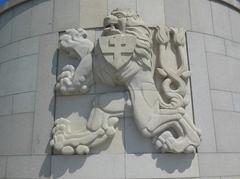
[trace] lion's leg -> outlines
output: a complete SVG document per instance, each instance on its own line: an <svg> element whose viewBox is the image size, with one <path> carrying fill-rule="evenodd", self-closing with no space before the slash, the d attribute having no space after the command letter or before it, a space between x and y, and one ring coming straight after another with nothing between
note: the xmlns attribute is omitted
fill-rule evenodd
<svg viewBox="0 0 240 179"><path fill-rule="evenodd" d="M86 129L79 131L72 131L72 122L66 119L60 119L55 122L55 126L53 129L53 140L51 140L51 144L55 149L63 154L85 154L89 153L91 147L93 147L102 143L108 139L114 136L116 130L116 126L119 120L119 118L123 118L125 104L127 99L126 93L121 92L117 93L113 93L100 95L93 101L93 107L89 116L87 123Z"/></svg>
<svg viewBox="0 0 240 179"><path fill-rule="evenodd" d="M149 137L154 137L155 141L155 145L159 147L162 152L170 152L174 153L185 152L193 152L195 147L199 145L200 141L200 132L194 125L192 121L187 118L185 112L182 108L170 109L160 109L159 102L160 98L159 93L156 88L153 80L151 77L151 75L146 72L139 72L128 84L127 86L130 92L132 101L134 115L135 121L139 129L144 136ZM174 134L178 134L175 137Z"/></svg>
<svg viewBox="0 0 240 179"><path fill-rule="evenodd" d="M154 129L169 121L174 121L178 120L182 117L181 116L177 110L161 110L159 104L160 98L161 98L157 89L156 88L152 75L150 71L139 71L127 84L127 89L128 87L130 93L133 109L135 121L139 129L145 137L152 137L152 134L146 131L154 131Z"/></svg>
<svg viewBox="0 0 240 179"><path fill-rule="evenodd" d="M84 94L88 92L93 84L92 64L92 56L93 55L89 54L82 59L76 69L71 65L67 65L64 67L63 68L61 73L58 77L58 81L56 85L56 89L58 90L64 95Z"/></svg>

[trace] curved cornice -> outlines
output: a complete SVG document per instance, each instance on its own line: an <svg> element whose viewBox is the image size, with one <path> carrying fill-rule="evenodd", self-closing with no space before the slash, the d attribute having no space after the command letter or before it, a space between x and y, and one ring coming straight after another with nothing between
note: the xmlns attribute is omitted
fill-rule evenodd
<svg viewBox="0 0 240 179"><path fill-rule="evenodd" d="M30 1L28 0L7 0L5 4L1 5L0 6L0 14L5 11L13 7L22 3L26 1Z"/></svg>
<svg viewBox="0 0 240 179"><path fill-rule="evenodd" d="M24 2L27 1L31 1L29 0L7 0L5 4L4 5L0 5L0 14L5 11ZM230 5L231 6L239 10L240 10L240 0L217 0L215 1L220 1Z"/></svg>
<svg viewBox="0 0 240 179"><path fill-rule="evenodd" d="M238 9L239 11L240 9L240 0L218 0L221 1L230 5L233 6L233 7Z"/></svg>

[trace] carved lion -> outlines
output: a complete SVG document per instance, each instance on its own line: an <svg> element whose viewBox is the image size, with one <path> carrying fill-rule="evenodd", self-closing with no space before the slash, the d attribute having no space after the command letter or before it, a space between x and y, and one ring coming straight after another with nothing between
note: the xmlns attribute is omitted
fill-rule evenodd
<svg viewBox="0 0 240 179"><path fill-rule="evenodd" d="M53 138L50 143L58 151L64 154L83 154L88 153L90 148L99 144L115 134L115 127L119 119L123 114L125 105L132 105L135 122L140 132L146 137L152 138L154 146L162 152L170 152L174 153L185 152L194 152L196 147L200 144L200 130L195 127L191 119L187 114L185 108L188 104L185 98L187 81L190 75L187 64L185 44L185 33L183 29L160 27L156 27L150 30L144 23L142 19L133 10L121 10L117 9L104 19L104 29L95 46L87 37L86 31L82 29L68 29L65 34L60 37L60 46L64 50L71 56L78 58L80 62L76 69L72 65L68 65L63 68L61 73L58 77L57 90L64 95L86 94L94 83L99 83L114 86L125 86L129 93L104 94L96 97L85 131L75 132L71 130L71 121L62 118L55 121L55 126L53 129Z"/></svg>

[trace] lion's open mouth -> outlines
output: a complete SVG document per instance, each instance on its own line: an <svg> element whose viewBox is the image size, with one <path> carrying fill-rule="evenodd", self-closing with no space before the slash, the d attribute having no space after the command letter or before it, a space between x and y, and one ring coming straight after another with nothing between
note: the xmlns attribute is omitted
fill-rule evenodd
<svg viewBox="0 0 240 179"><path fill-rule="evenodd" d="M119 29L119 25L117 24L109 24L107 25L106 25L103 31L102 36L109 36L119 34L121 34L121 31Z"/></svg>

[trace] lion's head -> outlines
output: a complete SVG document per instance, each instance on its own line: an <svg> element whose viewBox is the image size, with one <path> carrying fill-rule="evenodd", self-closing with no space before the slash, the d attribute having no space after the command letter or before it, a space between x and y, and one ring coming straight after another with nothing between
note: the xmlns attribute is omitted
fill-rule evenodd
<svg viewBox="0 0 240 179"><path fill-rule="evenodd" d="M109 36L119 34L124 34L132 35L136 37L137 41L136 47L134 51L133 58L138 64L144 68L148 68L151 69L152 67L152 46L151 33L147 26L144 23L140 16L134 11L130 9L116 9L111 12L111 15L107 16L104 20L104 29L102 35L103 36Z"/></svg>

